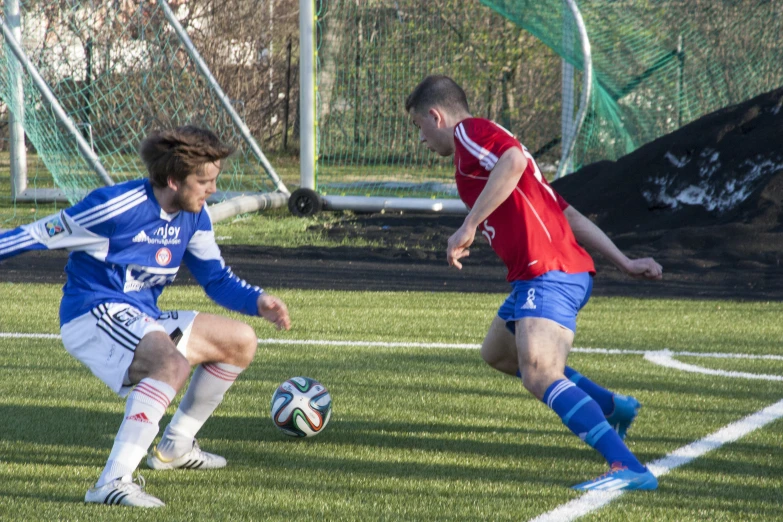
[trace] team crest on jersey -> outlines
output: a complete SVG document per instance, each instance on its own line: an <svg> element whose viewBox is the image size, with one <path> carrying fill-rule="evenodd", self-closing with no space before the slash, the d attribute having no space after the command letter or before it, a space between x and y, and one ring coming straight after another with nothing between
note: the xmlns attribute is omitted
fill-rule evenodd
<svg viewBox="0 0 783 522"><path fill-rule="evenodd" d="M50 220L45 223L45 227L48 235L51 238L65 231L65 227L59 215Z"/></svg>
<svg viewBox="0 0 783 522"><path fill-rule="evenodd" d="M158 250L155 257L157 263L162 266L166 266L170 263L172 259L172 255L169 249L164 247Z"/></svg>

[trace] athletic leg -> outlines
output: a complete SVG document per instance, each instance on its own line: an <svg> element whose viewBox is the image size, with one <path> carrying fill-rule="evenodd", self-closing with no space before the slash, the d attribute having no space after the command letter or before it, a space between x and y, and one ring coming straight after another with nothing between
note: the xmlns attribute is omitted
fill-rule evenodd
<svg viewBox="0 0 783 522"><path fill-rule="evenodd" d="M510 332L506 326L506 321L495 315L483 342L480 351L482 359L493 368L501 372L512 376L519 375L518 364L518 358L514 335Z"/></svg>
<svg viewBox="0 0 783 522"><path fill-rule="evenodd" d="M128 395L124 417L116 436L107 463L94 487L89 489L85 497L86 502L145 507L160 507L164 505L160 500L146 493L141 485L133 483L131 476L158 432L158 424L168 405L187 378L190 367L161 326L138 310L128 305L108 302L63 326L62 331L63 344L68 351L120 396Z"/></svg>
<svg viewBox="0 0 783 522"><path fill-rule="evenodd" d="M633 397L615 393L599 385L567 365L564 370L564 375L596 401L610 424L620 435L624 439L630 426L638 414L641 404ZM503 373L521 378L517 357L515 341L515 322L502 319L497 315L493 320L481 348L481 356L490 366Z"/></svg>
<svg viewBox="0 0 783 522"><path fill-rule="evenodd" d="M169 404L186 380L189 373L189 364L177 351L168 334L157 331L145 335L137 347L134 358L128 373L131 382L138 383L129 395L126 403L125 416L117 434L109 459L96 485L100 487L107 483L131 474L138 466L158 432L160 420Z"/></svg>
<svg viewBox="0 0 783 522"><path fill-rule="evenodd" d="M195 442L196 434L222 401L225 394L242 371L252 362L257 346L257 336L249 325L224 317L207 314L198 314L193 321L186 346L181 347L191 365L197 366L187 390L170 423L165 430L160 443L152 451L147 461L150 466L156 469L170 469L180 467L199 469L223 467L226 463L224 458L201 451Z"/></svg>
<svg viewBox="0 0 783 522"><path fill-rule="evenodd" d="M565 377L564 372L566 360L573 340L573 332L548 319L530 317L521 319L516 322L516 340L523 383L525 388L554 411L571 431L600 453L613 468L620 467L628 470L636 475L644 475L649 472L628 449L618 435L607 422L598 404L586 393Z"/></svg>

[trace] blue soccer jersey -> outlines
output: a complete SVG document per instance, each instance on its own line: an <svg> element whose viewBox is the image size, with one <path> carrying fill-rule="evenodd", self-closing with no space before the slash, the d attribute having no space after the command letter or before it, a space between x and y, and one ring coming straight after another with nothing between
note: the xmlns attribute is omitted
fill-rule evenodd
<svg viewBox="0 0 783 522"><path fill-rule="evenodd" d="M229 309L250 315L258 315L257 300L262 290L238 278L225 264L215 240L211 219L205 206L199 213L182 211L172 214L166 213L155 199L151 183L145 178L95 190L75 205L58 213L0 235L0 260L29 250L66 249L71 252L65 269L67 277L60 309L61 325L89 311L99 304L109 302L129 303L155 319L160 316L157 300L163 289L173 282L183 261L198 282L215 302Z"/></svg>

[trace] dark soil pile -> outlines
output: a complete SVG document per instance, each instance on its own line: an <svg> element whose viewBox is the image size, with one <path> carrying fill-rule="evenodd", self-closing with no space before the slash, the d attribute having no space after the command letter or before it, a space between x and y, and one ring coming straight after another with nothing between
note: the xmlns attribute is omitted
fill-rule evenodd
<svg viewBox="0 0 783 522"><path fill-rule="evenodd" d="M737 105L712 113L646 145L615 162L603 161L588 165L576 173L557 181L552 184L568 201L588 215L607 232L618 233L710 226L732 223L756 224L760 227L777 226L780 212L781 182L778 177L783 171L783 87Z"/></svg>
<svg viewBox="0 0 783 522"><path fill-rule="evenodd" d="M781 224L783 191L783 88L708 115L631 153L615 162L598 162L554 183L554 187L576 208L593 220L622 247L635 253L655 255L666 267L681 271L691 271L694 284L700 279L705 285L727 285L736 289L739 297L778 297L783 294L776 288L783 282L780 263L783 256L783 228Z"/></svg>

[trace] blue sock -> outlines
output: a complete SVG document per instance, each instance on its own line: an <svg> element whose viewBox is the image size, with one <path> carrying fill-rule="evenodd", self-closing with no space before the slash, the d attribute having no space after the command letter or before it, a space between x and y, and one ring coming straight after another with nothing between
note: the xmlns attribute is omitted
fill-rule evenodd
<svg viewBox="0 0 783 522"><path fill-rule="evenodd" d="M584 391L598 403L605 416L609 416L614 410L613 392L610 391L598 385L571 368L566 366L564 373L566 377Z"/></svg>
<svg viewBox="0 0 783 522"><path fill-rule="evenodd" d="M626 446L617 433L607 422L603 413L597 403L584 391L569 380L562 379L552 383L545 393L542 402L554 410L569 429L601 454L609 464L619 463L634 472L644 472L645 468Z"/></svg>
<svg viewBox="0 0 783 522"><path fill-rule="evenodd" d="M614 393L602 387L591 381L570 367L566 366L564 372L565 376L597 402L605 416L609 416L614 410L614 404L613 397ZM516 376L521 379L521 373L518 368Z"/></svg>

